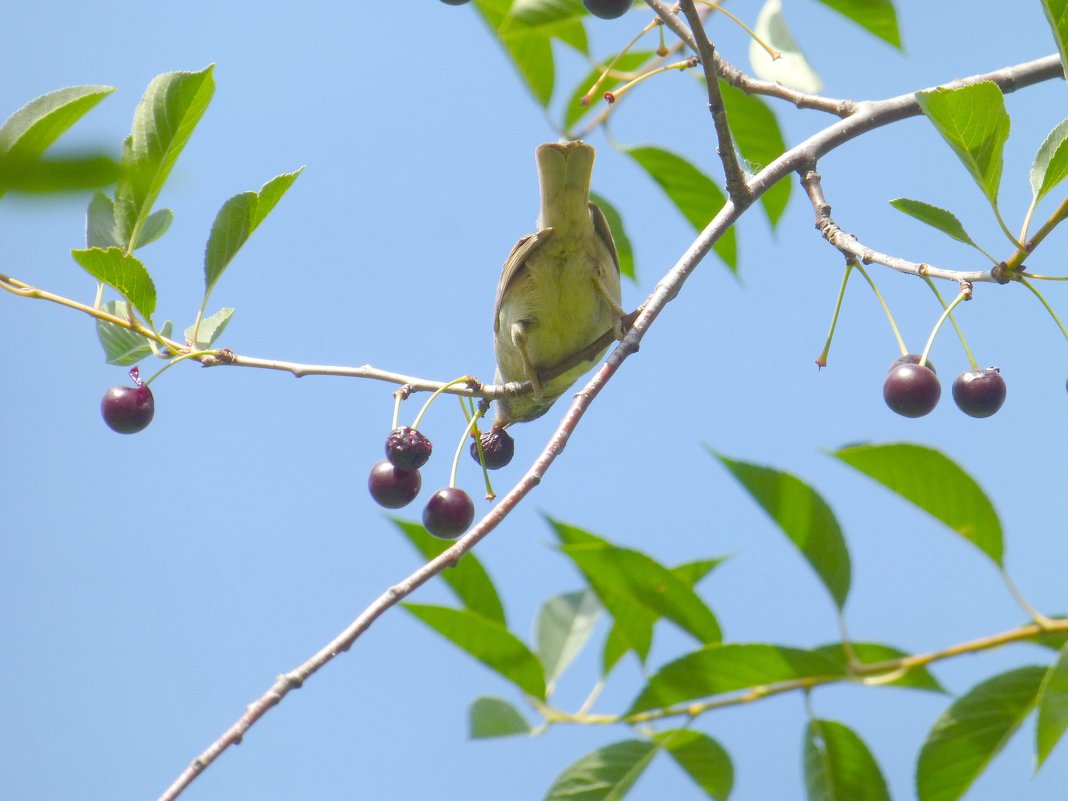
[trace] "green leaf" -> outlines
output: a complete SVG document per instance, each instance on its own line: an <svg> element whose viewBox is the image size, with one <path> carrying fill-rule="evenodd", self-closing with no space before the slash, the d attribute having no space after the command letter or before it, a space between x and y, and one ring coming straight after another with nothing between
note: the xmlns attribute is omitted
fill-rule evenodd
<svg viewBox="0 0 1068 801"><path fill-rule="evenodd" d="M108 321L96 320L96 327L98 338L105 352L106 361L112 364L124 366L135 364L152 353L147 339L141 335ZM102 310L117 317L125 319L129 317L129 304L123 300L112 300L103 304Z"/></svg>
<svg viewBox="0 0 1068 801"><path fill-rule="evenodd" d="M697 784L709 797L721 801L726 801L732 791L734 778L732 765L729 755L718 742L701 732L690 729L673 729L653 734L653 738Z"/></svg>
<svg viewBox="0 0 1068 801"><path fill-rule="evenodd" d="M535 625L537 650L545 670L547 682L550 688L587 642L602 611L602 607L591 591L558 594L546 601L539 610Z"/></svg>
<svg viewBox="0 0 1068 801"><path fill-rule="evenodd" d="M606 676L618 662L630 649L627 644L626 638L620 629L618 623L614 623L606 639L604 647L602 673ZM723 562L725 558L689 562L670 569L672 574L692 588L714 568ZM648 626L648 632L643 634L639 639L652 641L652 628L656 621L655 616L651 616Z"/></svg>
<svg viewBox="0 0 1068 801"><path fill-rule="evenodd" d="M1045 195L1068 176L1068 119L1065 119L1054 128L1046 138L1036 154L1030 174L1030 182L1035 203L1042 199Z"/></svg>
<svg viewBox="0 0 1068 801"><path fill-rule="evenodd" d="M73 249L71 253L76 262L96 278L118 290L150 324L156 303L156 290L151 277L141 262L133 256L126 255L122 248L110 247L106 249L97 248L81 249Z"/></svg>
<svg viewBox="0 0 1068 801"><path fill-rule="evenodd" d="M602 196L591 192L590 198L599 207L608 223L615 244L620 265L620 271L622 275L636 282L634 257L631 242L625 231L622 219L617 209Z"/></svg>
<svg viewBox="0 0 1068 801"><path fill-rule="evenodd" d="M530 36L559 39L583 54L588 54L588 45L583 20L587 13L579 0L515 0L498 29L498 35L505 39L514 39Z"/></svg>
<svg viewBox="0 0 1068 801"><path fill-rule="evenodd" d="M780 682L830 677L844 677L840 666L821 654L800 649L768 644L745 644L732 643L710 645L670 662L653 675L628 711L628 715L654 709L659 709L687 701Z"/></svg>
<svg viewBox="0 0 1068 801"><path fill-rule="evenodd" d="M808 801L838 801L843 798L852 801L891 801L885 780L871 752L861 738L848 727L836 721L812 719L807 726L804 738L804 769Z"/></svg>
<svg viewBox="0 0 1068 801"><path fill-rule="evenodd" d="M1001 525L993 505L981 488L961 467L937 450L912 444L899 443L883 445L862 445L844 448L832 454L845 463L865 474L933 516L977 547L999 566L1003 567L1003 541Z"/></svg>
<svg viewBox="0 0 1068 801"><path fill-rule="evenodd" d="M694 587L716 567L726 561L726 557L720 558L697 560L681 564L670 569L671 573L684 582L690 587Z"/></svg>
<svg viewBox="0 0 1068 801"><path fill-rule="evenodd" d="M468 552L453 566L438 575L454 593L466 609L506 626L505 611L491 578L475 555ZM427 562L449 548L453 543L432 537L422 525L391 518L398 529Z"/></svg>
<svg viewBox="0 0 1068 801"><path fill-rule="evenodd" d="M647 658L651 645L654 625L659 616L619 587L617 582L594 576L599 580L596 584L587 577L588 582L613 619L613 627L606 642L603 672L607 674L611 668L627 651L634 650L642 663ZM584 545L592 547L612 547L607 541L581 529L549 518L549 522L562 544L567 545Z"/></svg>
<svg viewBox="0 0 1068 801"><path fill-rule="evenodd" d="M100 85L80 85L52 91L31 101L10 116L0 127L0 158L25 161L33 161L83 116L105 97L115 91L115 87Z"/></svg>
<svg viewBox="0 0 1068 801"><path fill-rule="evenodd" d="M1003 149L1009 135L1010 120L1005 108L1003 95L999 86L989 80L953 89L939 88L917 92L915 96L923 112L955 153L983 191L992 206L996 207L1003 164Z"/></svg>
<svg viewBox="0 0 1068 801"><path fill-rule="evenodd" d="M851 567L849 553L839 525L830 507L812 487L793 475L771 468L733 460L710 449L708 450L726 467L796 546L815 571L840 609L844 606L850 589Z"/></svg>
<svg viewBox="0 0 1068 801"><path fill-rule="evenodd" d="M120 238L116 230L114 206L110 198L98 191L91 199L87 210L86 227L86 243L88 248L100 248L121 247Z"/></svg>
<svg viewBox="0 0 1068 801"><path fill-rule="evenodd" d="M820 0L823 4L836 11L861 26L875 36L885 41L900 50L902 45L895 9L892 0Z"/></svg>
<svg viewBox="0 0 1068 801"><path fill-rule="evenodd" d="M974 247L979 248L955 215L947 210L922 201L905 198L899 198L888 201L892 207L944 233L955 240Z"/></svg>
<svg viewBox="0 0 1068 801"><path fill-rule="evenodd" d="M470 610L453 609L441 606L404 603L402 607L482 663L532 696L545 700L545 677L541 663L528 647L502 624Z"/></svg>
<svg viewBox="0 0 1068 801"><path fill-rule="evenodd" d="M1062 66L1068 76L1068 0L1042 0L1042 5L1051 28L1061 56Z"/></svg>
<svg viewBox="0 0 1068 801"><path fill-rule="evenodd" d="M173 221L174 215L173 210L166 208L162 208L151 213L146 220L137 244L137 248L141 248L160 238L169 228Z"/></svg>
<svg viewBox="0 0 1068 801"><path fill-rule="evenodd" d="M123 160L126 171L117 189L118 212L117 217L124 244L137 243L146 220L171 170L209 104L214 91L213 66L198 72L172 72L159 75L150 82L135 111L131 132L124 146Z"/></svg>
<svg viewBox="0 0 1068 801"><path fill-rule="evenodd" d="M28 159L20 157L0 157L0 195L9 191L38 194L77 191L113 184L120 176L120 166L111 156L100 154L78 156Z"/></svg>
<svg viewBox="0 0 1068 801"><path fill-rule="evenodd" d="M230 262L263 220L275 206L303 170L302 168L292 172L279 175L264 184L258 192L247 191L234 196L225 202L214 220L205 251L205 298L208 296Z"/></svg>
<svg viewBox="0 0 1068 801"><path fill-rule="evenodd" d="M598 103L603 102L603 93L613 89L623 83L622 79L610 75L600 84L597 95L590 98L588 105L582 105L581 101L604 72L611 60L607 59L599 62L582 79L575 88L565 104L564 110L563 127L568 131L580 120L596 107ZM655 55L650 51L636 51L622 54L613 66L613 71L625 73L635 70Z"/></svg>
<svg viewBox="0 0 1068 801"><path fill-rule="evenodd" d="M551 41L548 35L533 34L528 31L514 36L503 36L499 30L506 21L512 3L507 0L476 0L475 6L512 60L517 70L538 103L543 107L547 107L553 93L554 79L554 65Z"/></svg>
<svg viewBox="0 0 1068 801"><path fill-rule="evenodd" d="M814 93L821 88L822 82L803 54L799 45L793 37L783 16L781 0L766 0L754 25L755 37L750 40L749 57L753 70L757 76L770 81L775 81L801 92ZM757 37L777 52L778 57L774 59L757 41Z"/></svg>
<svg viewBox="0 0 1068 801"><path fill-rule="evenodd" d="M482 739L530 733L531 728L521 714L507 701L498 697L481 696L472 703L469 712L469 739Z"/></svg>
<svg viewBox="0 0 1068 801"><path fill-rule="evenodd" d="M757 173L785 152L785 142L774 113L764 100L758 96L748 94L722 81L720 87L730 126L737 148L746 161L748 172ZM788 177L780 180L761 196L761 202L773 228L784 212L789 200L792 184Z"/></svg>
<svg viewBox="0 0 1068 801"><path fill-rule="evenodd" d="M189 326L184 333L186 341L193 342L196 349L204 349L210 347L224 331L236 309L229 307L224 307L218 311L200 320L200 321L194 342L194 326Z"/></svg>
<svg viewBox="0 0 1068 801"><path fill-rule="evenodd" d="M544 801L621 801L646 768L659 749L655 743L643 740L627 740L600 748L584 756L571 765L558 776L544 797Z"/></svg>
<svg viewBox="0 0 1068 801"><path fill-rule="evenodd" d="M700 232L725 205L726 198L717 185L688 161L677 155L656 147L645 146L630 148L626 151L650 176L663 190L687 220ZM732 227L714 244L714 250L733 271L737 271L737 249L735 233Z"/></svg>
<svg viewBox="0 0 1068 801"><path fill-rule="evenodd" d="M1059 650L1056 662L1047 670L1039 691L1038 706L1038 718L1036 732L1036 770L1041 767L1068 727L1068 644Z"/></svg>
<svg viewBox="0 0 1068 801"><path fill-rule="evenodd" d="M940 717L930 732L919 754L916 771L916 784L919 801L957 801L1008 741L1034 705L1046 670L1035 665L1002 673L977 685L953 703Z"/></svg>
<svg viewBox="0 0 1068 801"><path fill-rule="evenodd" d="M850 677L857 681L872 680L873 684L931 691L941 693L947 692L925 667L915 667L890 681L886 681L885 674L867 674L861 673ZM906 652L881 643L853 642L850 646L858 661L867 665L899 659L906 656ZM848 655L842 643L833 643L813 649L813 653L819 654L836 663L843 674L850 674Z"/></svg>
<svg viewBox="0 0 1068 801"><path fill-rule="evenodd" d="M577 566L607 608L612 612L614 600L621 597L629 597L657 616L668 619L702 643L718 642L723 637L715 616L694 590L665 567L647 555L638 551L605 544L564 544L561 549Z"/></svg>

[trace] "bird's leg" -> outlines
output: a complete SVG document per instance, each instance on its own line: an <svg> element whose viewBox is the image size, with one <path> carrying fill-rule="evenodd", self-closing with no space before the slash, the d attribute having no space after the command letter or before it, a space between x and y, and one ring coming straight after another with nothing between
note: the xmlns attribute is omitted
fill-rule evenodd
<svg viewBox="0 0 1068 801"><path fill-rule="evenodd" d="M538 371L531 362L527 350L526 333L527 325L523 320L513 323L510 330L512 341L520 354L527 380L531 383L534 400L541 400L544 394Z"/></svg>
<svg viewBox="0 0 1068 801"><path fill-rule="evenodd" d="M613 314L613 334L616 340L622 340L625 333L623 322L626 313L622 308L615 300L612 294L605 284L602 276L597 275L593 278L595 287L602 298L609 306L612 310Z"/></svg>

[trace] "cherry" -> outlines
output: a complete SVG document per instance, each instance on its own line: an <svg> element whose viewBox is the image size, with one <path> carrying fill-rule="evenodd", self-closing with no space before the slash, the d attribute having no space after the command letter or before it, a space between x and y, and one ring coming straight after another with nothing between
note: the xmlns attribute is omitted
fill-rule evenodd
<svg viewBox="0 0 1068 801"><path fill-rule="evenodd" d="M908 353L896 359L892 364L890 369L902 364L919 364L922 357L920 354ZM924 365L937 375L937 371L929 358L924 364Z"/></svg>
<svg viewBox="0 0 1068 801"><path fill-rule="evenodd" d="M924 416L934 409L941 395L940 383L935 373L928 367L910 363L892 365L884 383L883 390L884 400L891 409L898 414L912 418Z"/></svg>
<svg viewBox="0 0 1068 801"><path fill-rule="evenodd" d="M424 527L434 536L444 539L454 539L461 535L472 523L474 516L474 505L469 495L462 489L455 487L447 487L435 493L428 501L422 516Z"/></svg>
<svg viewBox="0 0 1068 801"><path fill-rule="evenodd" d="M1004 403L1006 396L1006 385L997 367L967 371L956 378L953 384L952 391L954 399L959 408L970 416L978 418L988 417L996 413Z"/></svg>
<svg viewBox="0 0 1068 801"><path fill-rule="evenodd" d="M368 488L373 499L381 506L393 509L400 508L410 503L419 493L421 486L421 477L418 470L407 471L396 467L387 460L381 460L373 466L368 481Z"/></svg>
<svg viewBox="0 0 1068 801"><path fill-rule="evenodd" d="M583 0L583 3L589 13L602 19L615 19L621 17L631 8L632 0Z"/></svg>
<svg viewBox="0 0 1068 801"><path fill-rule="evenodd" d="M119 433L128 434L140 432L149 425L154 415L154 397L149 387L140 380L138 367L134 367L128 372L136 387L114 386L107 390L101 402L101 412L105 422L111 429Z"/></svg>
<svg viewBox="0 0 1068 801"><path fill-rule="evenodd" d="M481 444L486 467L492 470L499 469L507 465L511 460L514 454L514 439L502 428L494 426L487 432L483 433L480 437ZM470 448L471 457L479 463L478 443L472 441Z"/></svg>
<svg viewBox="0 0 1068 801"><path fill-rule="evenodd" d="M425 464L431 455L432 447L430 440L418 430L405 426L392 430L387 438L385 446L385 453L388 460L396 467L402 470L409 471L416 470Z"/></svg>
<svg viewBox="0 0 1068 801"><path fill-rule="evenodd" d="M441 0L446 4L453 6L457 6L465 4L470 0Z"/></svg>

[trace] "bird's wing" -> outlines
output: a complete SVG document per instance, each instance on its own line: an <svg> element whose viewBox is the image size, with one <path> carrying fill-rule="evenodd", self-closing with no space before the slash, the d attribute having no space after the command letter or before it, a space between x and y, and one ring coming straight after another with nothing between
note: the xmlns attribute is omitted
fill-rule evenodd
<svg viewBox="0 0 1068 801"><path fill-rule="evenodd" d="M605 245L611 255L613 262L618 274L620 271L620 266L617 251L610 229L608 222L604 214L594 202L591 200L588 204L592 219L595 232Z"/></svg>
<svg viewBox="0 0 1068 801"><path fill-rule="evenodd" d="M538 247L546 242L553 232L553 228L545 228L536 233L525 236L519 240L513 248L503 267L498 286L495 300L493 318L494 331L499 330L499 317L501 305L507 288L520 274L525 266L526 260L534 251Z"/></svg>

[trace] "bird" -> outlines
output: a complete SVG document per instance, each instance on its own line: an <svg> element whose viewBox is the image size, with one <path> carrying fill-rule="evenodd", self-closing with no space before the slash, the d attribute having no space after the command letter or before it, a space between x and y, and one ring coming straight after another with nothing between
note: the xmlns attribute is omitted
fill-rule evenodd
<svg viewBox="0 0 1068 801"><path fill-rule="evenodd" d="M494 307L495 383L530 382L530 392L497 398L493 425L501 428L538 418L606 353L609 344L597 347L596 342L610 330L616 339L622 339L624 314L621 304L620 266L616 247L605 215L589 197L595 153L593 147L581 141L545 143L536 148L535 155L540 191L540 209L535 232L519 239L506 260L499 279Z"/></svg>

